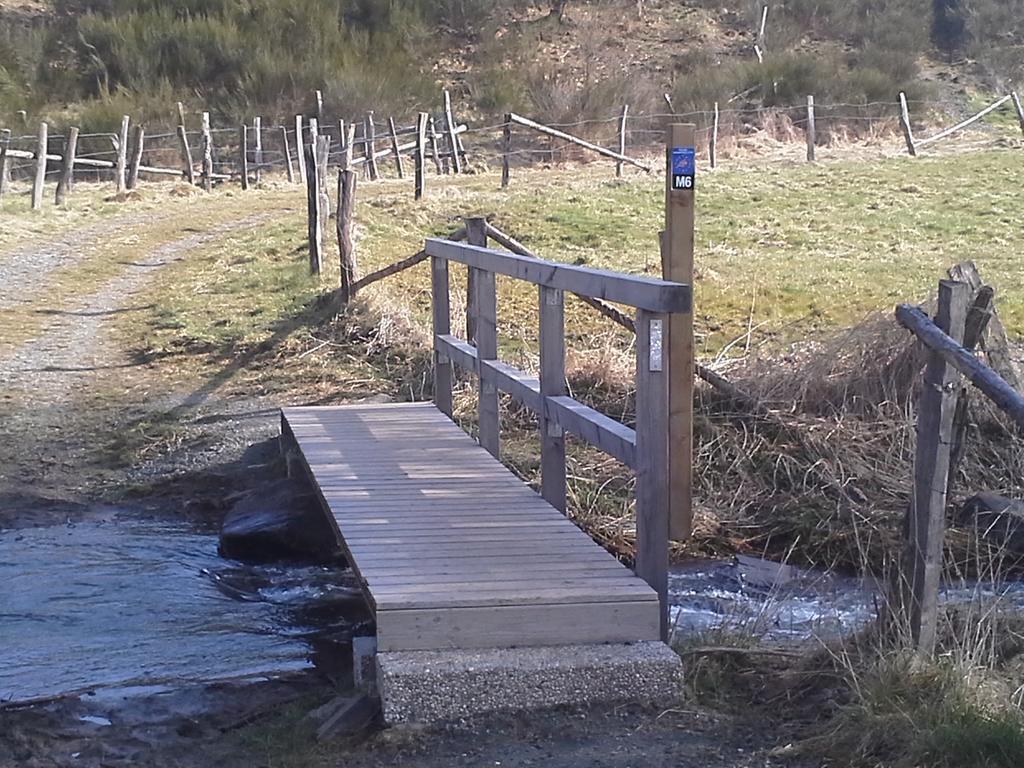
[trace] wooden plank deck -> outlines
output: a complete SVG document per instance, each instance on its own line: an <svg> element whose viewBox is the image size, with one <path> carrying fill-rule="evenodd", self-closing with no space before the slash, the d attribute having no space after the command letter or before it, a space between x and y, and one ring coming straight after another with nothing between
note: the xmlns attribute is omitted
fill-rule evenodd
<svg viewBox="0 0 1024 768"><path fill-rule="evenodd" d="M355 571L362 580L375 615L380 651L554 645L581 642L627 642L659 639L659 603L654 591L538 495L430 403L284 408L282 412L282 435L297 447Z"/></svg>

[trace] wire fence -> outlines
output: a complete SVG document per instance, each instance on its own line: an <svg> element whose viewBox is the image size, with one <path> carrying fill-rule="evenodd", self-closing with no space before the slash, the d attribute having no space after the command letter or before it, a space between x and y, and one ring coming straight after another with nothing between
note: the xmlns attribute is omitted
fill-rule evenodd
<svg viewBox="0 0 1024 768"><path fill-rule="evenodd" d="M906 100L906 116L901 101L858 103L809 103L754 107L715 104L712 110L629 112L627 106L615 114L541 123L526 120L511 125L509 115L471 125L461 125L450 111L427 112L425 124L431 127L420 140L417 122L381 120L370 113L360 120L297 117L290 123L237 126L210 126L207 132L181 125L145 133L141 154L136 145L120 148L120 134L101 132L78 135L72 171L76 181L117 181L118 174L129 172L134 159L140 167L135 174L144 180L155 174L215 182L241 181L244 166L250 177L258 178L264 173L288 173L289 178L300 181L309 148L315 136L328 138L327 165L338 167L352 161L374 178L398 175L398 156L409 164L403 175L412 176L412 159L422 150L427 170L443 174L465 169L457 159L464 159L469 170L503 167L506 181L513 168L583 161L594 156L595 147L617 162L662 153L666 126L670 122L694 123L696 150L711 166L719 165L757 144L807 143L809 159L814 159L814 149L857 140L891 154L902 128L913 151L913 131L924 131L965 116L963 103ZM23 131L0 133L0 154L5 155L0 180L0 188L9 194L14 183L32 181L34 186L58 180L65 174L66 133L50 134L42 147L38 135ZM1004 120L1017 118L1024 133L1024 113L1015 94L1009 94L995 115ZM998 138L988 125L974 135L991 142ZM43 165L39 160L41 151L49 157ZM349 135L354 126L354 138L348 147Z"/></svg>

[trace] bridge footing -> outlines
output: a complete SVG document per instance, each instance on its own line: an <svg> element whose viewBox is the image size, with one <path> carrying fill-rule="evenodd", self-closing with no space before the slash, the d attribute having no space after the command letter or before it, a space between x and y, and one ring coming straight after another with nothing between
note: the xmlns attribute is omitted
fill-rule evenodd
<svg viewBox="0 0 1024 768"><path fill-rule="evenodd" d="M378 679L385 721L389 724L454 721L485 713L532 710L558 706L621 703L672 704L681 694L681 659L661 641L647 641L628 644L595 644L503 649L387 652L377 655Z"/></svg>

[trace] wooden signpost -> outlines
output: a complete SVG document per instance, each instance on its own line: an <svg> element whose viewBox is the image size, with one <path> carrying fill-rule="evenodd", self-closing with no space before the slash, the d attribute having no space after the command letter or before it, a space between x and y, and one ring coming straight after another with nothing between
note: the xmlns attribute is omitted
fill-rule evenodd
<svg viewBox="0 0 1024 768"><path fill-rule="evenodd" d="M668 389L670 514L669 537L678 541L690 535L692 522L692 498L694 359L693 313L669 315L665 347L668 351ZM662 276L664 280L693 285L695 196L696 176L695 125L673 123L668 127L666 149L666 179L665 232L662 241Z"/></svg>

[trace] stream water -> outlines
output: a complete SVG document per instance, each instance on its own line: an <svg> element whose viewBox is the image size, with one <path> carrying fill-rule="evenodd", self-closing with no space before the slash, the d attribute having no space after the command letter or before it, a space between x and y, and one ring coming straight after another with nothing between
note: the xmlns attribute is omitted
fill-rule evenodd
<svg viewBox="0 0 1024 768"><path fill-rule="evenodd" d="M217 536L192 533L184 527L164 523L131 521L80 524L0 532L0 702L23 701L77 691L153 687L274 675L311 667L318 640L345 641L366 617L358 588L349 571L317 567L259 567L222 560L217 553Z"/></svg>
<svg viewBox="0 0 1024 768"><path fill-rule="evenodd" d="M346 656L353 631L370 622L355 580L348 570L306 566L249 566L219 558L216 535L195 533L180 525L131 520L0 531L0 703L25 701L83 691L141 691L226 680L259 679L311 667L326 646ZM674 569L669 581L675 635L737 630L769 642L800 642L854 631L874 618L875 593L857 580L785 568L742 557L736 562L701 562ZM946 587L943 594L946 601L963 602L995 596L994 589L967 584ZM1024 610L1024 584L1012 583L998 590L1003 600Z"/></svg>

